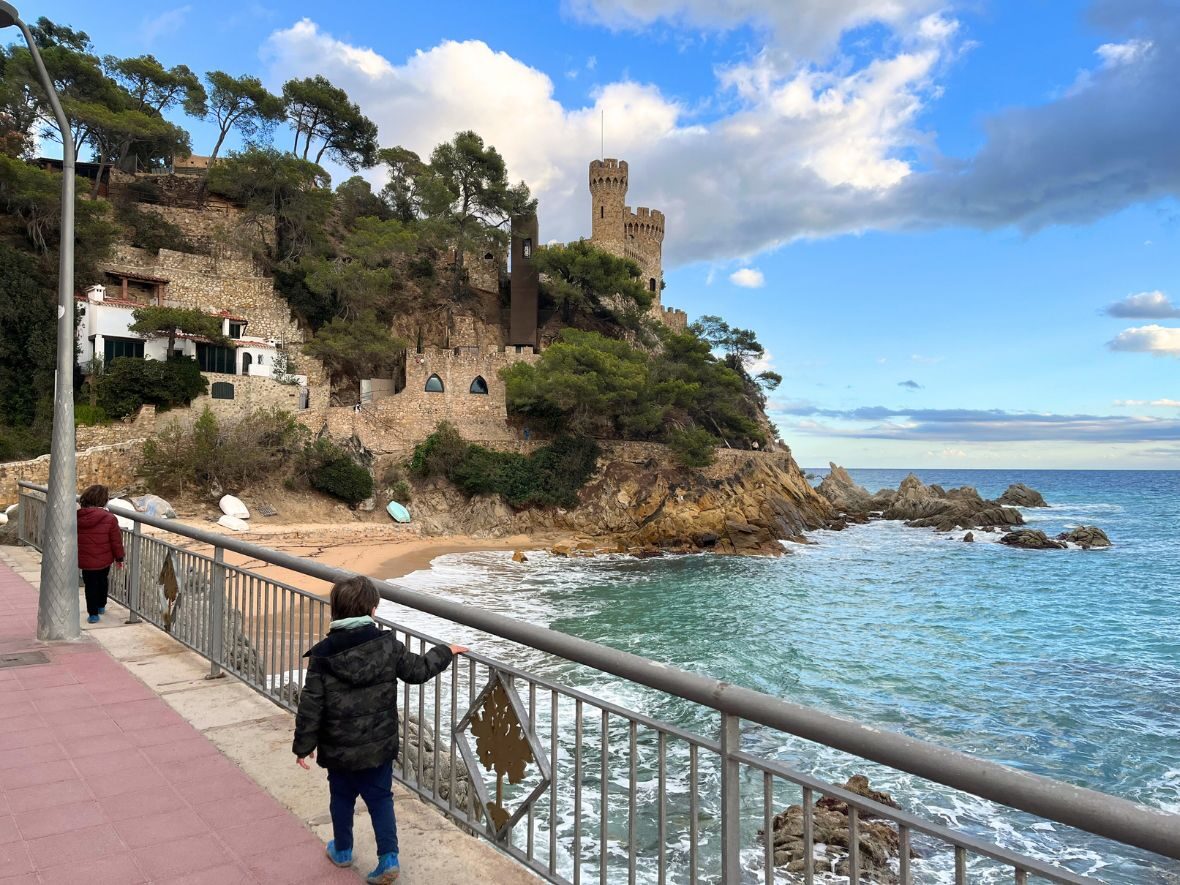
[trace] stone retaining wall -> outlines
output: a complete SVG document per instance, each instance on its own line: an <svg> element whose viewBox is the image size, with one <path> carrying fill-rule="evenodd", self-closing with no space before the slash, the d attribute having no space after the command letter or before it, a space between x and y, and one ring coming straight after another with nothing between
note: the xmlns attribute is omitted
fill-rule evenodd
<svg viewBox="0 0 1180 885"><path fill-rule="evenodd" d="M135 470L142 459L143 439L113 445L99 446L78 453L76 457L78 491L92 484L102 484L116 490L130 485L135 477ZM17 481L23 480L44 485L48 482L50 455L44 455L31 461L0 463L0 500L6 506L17 501L18 493Z"/></svg>

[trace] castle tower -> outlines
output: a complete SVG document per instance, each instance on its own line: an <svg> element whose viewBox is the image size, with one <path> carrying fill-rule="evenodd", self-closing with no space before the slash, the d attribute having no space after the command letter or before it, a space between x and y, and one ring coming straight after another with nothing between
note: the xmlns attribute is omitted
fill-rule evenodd
<svg viewBox="0 0 1180 885"><path fill-rule="evenodd" d="M589 168L589 185L592 198L592 214L591 243L619 257L624 257L625 234L624 229L625 205L628 184L628 169L627 162L609 158L591 161Z"/></svg>
<svg viewBox="0 0 1180 885"><path fill-rule="evenodd" d="M653 296L652 314L661 318L660 294L662 287L662 246L665 230L665 220L662 212L643 207L634 212L626 203L628 184L628 165L625 161L608 158L591 161L589 168L589 185L592 198L592 226L591 242L596 246L619 257L631 258L640 265L642 283Z"/></svg>

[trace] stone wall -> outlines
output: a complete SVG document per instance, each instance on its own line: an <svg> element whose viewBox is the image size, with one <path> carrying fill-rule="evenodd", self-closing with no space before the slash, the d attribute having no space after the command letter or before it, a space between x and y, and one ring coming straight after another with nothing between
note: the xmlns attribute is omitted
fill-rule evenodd
<svg viewBox="0 0 1180 885"><path fill-rule="evenodd" d="M106 446L136 440L142 440L155 433L157 424L156 406L144 404L134 416L105 426L77 426L75 449L82 451L99 446Z"/></svg>
<svg viewBox="0 0 1180 885"><path fill-rule="evenodd" d="M286 342L303 342L304 334L292 317L286 301L275 290L271 279L263 275L250 258L195 255L162 249L155 255L143 249L120 245L103 269L118 273L143 274L168 280L162 298L168 306L198 309L208 313L225 312L248 319L245 335Z"/></svg>
<svg viewBox="0 0 1180 885"><path fill-rule="evenodd" d="M93 484L103 484L114 490L122 489L131 484L135 477L135 470L142 459L143 439L113 445L99 446L78 453L76 457L77 471L77 486L80 491ZM44 455L31 461L0 463L0 500L6 506L17 501L18 493L17 481L22 480L43 485L48 482L50 455Z"/></svg>

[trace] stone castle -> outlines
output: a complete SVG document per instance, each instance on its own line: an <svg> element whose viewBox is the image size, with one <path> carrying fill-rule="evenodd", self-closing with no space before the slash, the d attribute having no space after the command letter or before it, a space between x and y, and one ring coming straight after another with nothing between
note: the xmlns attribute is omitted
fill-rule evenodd
<svg viewBox="0 0 1180 885"><path fill-rule="evenodd" d="M606 158L589 163L589 187L592 199L591 243L616 256L634 260L641 268L641 278L653 298L651 310L652 316L674 329L681 330L687 325L687 316L681 311L664 308L660 302L664 284L662 272L662 245L665 234L665 216L660 210L640 207L634 210L625 203L629 184L627 161L611 158Z"/></svg>

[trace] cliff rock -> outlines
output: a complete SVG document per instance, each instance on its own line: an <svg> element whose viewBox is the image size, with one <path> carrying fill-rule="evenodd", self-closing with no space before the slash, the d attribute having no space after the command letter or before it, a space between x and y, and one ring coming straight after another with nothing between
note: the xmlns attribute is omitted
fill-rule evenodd
<svg viewBox="0 0 1180 885"><path fill-rule="evenodd" d="M1067 545L1063 542L1051 539L1041 530L1021 529L1006 534L1000 539L1000 543L1025 549L1065 549Z"/></svg>
<svg viewBox="0 0 1180 885"><path fill-rule="evenodd" d="M1057 535L1057 540L1075 544L1083 549L1102 548L1113 546L1110 540L1103 530L1095 526L1078 526L1069 531Z"/></svg>
<svg viewBox="0 0 1180 885"><path fill-rule="evenodd" d="M538 509L515 511L498 497L483 496L467 499L448 483L433 481L415 492L415 517L428 531L491 537L525 534L563 533L592 537L599 547L612 546L624 552L668 550L683 552L708 550L716 553L778 555L784 552L780 540L801 540L803 531L823 527L834 517L833 507L808 484L788 451L775 453L721 452L713 465L700 471L677 467L663 446L606 445L597 472L581 491L576 509Z"/></svg>
<svg viewBox="0 0 1180 885"><path fill-rule="evenodd" d="M1017 507L1049 507L1041 494L1035 490L1021 483L1010 484L1006 491L996 500L1000 503Z"/></svg>
<svg viewBox="0 0 1180 885"><path fill-rule="evenodd" d="M792 805L773 818L772 833L775 866L784 868L789 873L798 873L804 870L804 858L809 850L815 858L815 872L848 876L847 848L849 844L848 805L840 800L826 796L817 801L812 813L812 846L804 846L804 813L801 805ZM900 839L896 828L891 824L875 819L862 810L858 827L862 879L877 883L894 883L898 880L889 862L900 854ZM872 789L865 775L855 775L844 785L844 789L893 808L900 808L889 794Z"/></svg>

